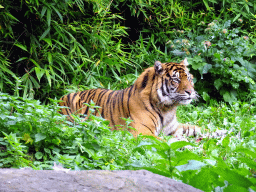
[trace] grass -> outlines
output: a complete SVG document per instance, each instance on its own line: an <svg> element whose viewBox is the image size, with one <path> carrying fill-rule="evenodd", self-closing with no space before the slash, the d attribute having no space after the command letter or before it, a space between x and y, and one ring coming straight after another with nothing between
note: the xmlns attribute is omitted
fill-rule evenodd
<svg viewBox="0 0 256 192"><path fill-rule="evenodd" d="M52 100L49 105L41 105L37 100L27 100L0 93L0 124L1 128L0 137L0 168L11 168L31 167L35 169L52 169L54 162L60 163L66 168L77 170L102 169L106 170L139 169L146 169L155 173L176 179L205 191L239 191L256 190L256 138L255 127L256 123L255 106L245 102L239 102L229 105L212 101L208 104L195 106L191 105L179 107L177 112L178 120L183 123L187 122L201 126L204 131L212 133L218 130L227 130L227 135L215 138L206 135L196 138L187 138L183 141L173 142L173 137L163 136L164 141L160 141L150 136L140 136L136 139L127 131L109 131L108 122L100 117L90 116L88 121L80 122L78 118L75 124L66 121L64 116L57 113L58 108L56 100Z"/></svg>

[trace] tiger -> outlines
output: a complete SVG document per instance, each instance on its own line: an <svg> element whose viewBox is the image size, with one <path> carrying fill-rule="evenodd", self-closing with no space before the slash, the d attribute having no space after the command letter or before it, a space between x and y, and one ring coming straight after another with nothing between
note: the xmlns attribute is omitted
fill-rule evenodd
<svg viewBox="0 0 256 192"><path fill-rule="evenodd" d="M127 88L122 90L112 90L100 88L87 90L66 95L61 98L59 105L64 107L60 107L60 113L66 115L72 119L71 114L80 114L87 116L89 113L89 107L83 103L90 103L91 99L99 109L94 112L94 115L98 116L100 115L108 121L112 131L120 128L120 125L125 125L125 121L124 118L129 118L133 121L129 125L134 129L127 129L136 137L140 134L158 137L161 132L165 135L181 136L184 134L188 136L195 136L202 132L198 126L183 124L177 122L176 113L177 107L180 105L190 104L193 99L197 99L199 97L197 93L194 89L193 79L193 75L189 73L187 66L189 65L186 57L184 60L179 63L172 62L162 63L159 61L155 61L154 66L148 68L135 80L134 84Z"/></svg>

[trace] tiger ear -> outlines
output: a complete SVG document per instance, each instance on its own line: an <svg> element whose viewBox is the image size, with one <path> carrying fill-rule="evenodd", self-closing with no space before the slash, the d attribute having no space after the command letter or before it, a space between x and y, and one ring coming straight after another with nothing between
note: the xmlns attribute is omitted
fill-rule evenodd
<svg viewBox="0 0 256 192"><path fill-rule="evenodd" d="M183 64L186 66L190 65L189 64L187 60L187 59L186 57L183 61Z"/></svg>
<svg viewBox="0 0 256 192"><path fill-rule="evenodd" d="M154 66L155 72L158 74L162 74L163 70L162 63L159 61L155 61Z"/></svg>

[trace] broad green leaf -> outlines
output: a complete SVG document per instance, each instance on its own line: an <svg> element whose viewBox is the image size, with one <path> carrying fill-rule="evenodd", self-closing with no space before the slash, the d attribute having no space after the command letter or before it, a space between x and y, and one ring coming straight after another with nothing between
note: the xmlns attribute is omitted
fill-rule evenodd
<svg viewBox="0 0 256 192"><path fill-rule="evenodd" d="M202 167L201 170L190 179L188 184L193 186L194 187L198 189L200 189L204 191L211 191L213 183L216 184L216 181L218 181L218 174L214 173L211 168L206 168Z"/></svg>
<svg viewBox="0 0 256 192"><path fill-rule="evenodd" d="M38 79L40 82L40 80L44 74L44 69L43 69L39 67L35 67L35 71Z"/></svg>
<svg viewBox="0 0 256 192"><path fill-rule="evenodd" d="M236 152L242 152L249 155L253 158L256 159L256 153L249 149L245 148L239 148L234 151Z"/></svg>
<svg viewBox="0 0 256 192"><path fill-rule="evenodd" d="M232 90L233 91L226 91L223 95L224 101L231 103L237 100L236 97L236 92Z"/></svg>
<svg viewBox="0 0 256 192"><path fill-rule="evenodd" d="M4 8L1 4L0 7L0 8Z"/></svg>
<svg viewBox="0 0 256 192"><path fill-rule="evenodd" d="M151 146L152 144L152 142L145 141L141 141L137 146L137 147L146 146ZM88 103L88 105L89 105L89 104Z"/></svg>
<svg viewBox="0 0 256 192"><path fill-rule="evenodd" d="M33 82L33 83L36 89L37 87L37 89L40 88L40 86L36 80L35 80L33 76L30 76L31 82Z"/></svg>
<svg viewBox="0 0 256 192"><path fill-rule="evenodd" d="M28 59L28 57L23 57L19 59L15 62L19 62L22 61L26 59Z"/></svg>
<svg viewBox="0 0 256 192"><path fill-rule="evenodd" d="M35 155L36 159L39 159L37 160L42 159L43 155L43 153L41 152L36 152Z"/></svg>
<svg viewBox="0 0 256 192"><path fill-rule="evenodd" d="M52 40L54 41L60 45L62 47L67 50L69 50L65 45L58 41L54 39ZM65 60L67 58L62 58Z"/></svg>
<svg viewBox="0 0 256 192"><path fill-rule="evenodd" d="M44 148L44 151L49 154L51 154L51 150L47 148Z"/></svg>
<svg viewBox="0 0 256 192"><path fill-rule="evenodd" d="M225 187L223 191L224 192L233 192L237 191L242 192L248 192L248 189L247 188L236 185L230 185L226 187Z"/></svg>
<svg viewBox="0 0 256 192"><path fill-rule="evenodd" d="M52 13L51 9L47 9L47 19L48 27L50 27L51 21L51 13Z"/></svg>
<svg viewBox="0 0 256 192"><path fill-rule="evenodd" d="M7 12L3 12L12 19L18 21L19 23L19 20L9 13Z"/></svg>
<svg viewBox="0 0 256 192"><path fill-rule="evenodd" d="M114 70L115 69L111 68L112 73L113 73L115 78L119 81L121 81L121 80Z"/></svg>
<svg viewBox="0 0 256 192"><path fill-rule="evenodd" d="M222 83L221 79L218 79L214 81L214 85L218 91L220 89L223 83Z"/></svg>
<svg viewBox="0 0 256 192"><path fill-rule="evenodd" d="M226 148L227 148L230 142L230 136L226 136L222 141L222 146Z"/></svg>
<svg viewBox="0 0 256 192"><path fill-rule="evenodd" d="M189 160L196 160L201 161L202 159L201 157L194 153L188 150L185 150L181 152L179 151L175 151L175 156L171 157L171 161L173 161L173 163L172 163L174 166L179 165L187 164Z"/></svg>
<svg viewBox="0 0 256 192"><path fill-rule="evenodd" d="M78 46L83 50L87 57L89 57L89 55L86 49L79 43L78 42Z"/></svg>
<svg viewBox="0 0 256 192"><path fill-rule="evenodd" d="M203 92L203 98L205 101L209 101L210 100L210 96L207 94L209 93Z"/></svg>
<svg viewBox="0 0 256 192"><path fill-rule="evenodd" d="M176 166L175 168L179 170L180 172L190 170L198 170L207 165L207 164L204 163L200 161L194 160L189 160L187 164Z"/></svg>
<svg viewBox="0 0 256 192"><path fill-rule="evenodd" d="M250 9L248 5L246 4L245 3L245 7L248 13L250 13Z"/></svg>
<svg viewBox="0 0 256 192"><path fill-rule="evenodd" d="M61 21L62 24L63 22L63 18L59 11L53 6L51 6L57 14L59 17Z"/></svg>
<svg viewBox="0 0 256 192"><path fill-rule="evenodd" d="M22 49L27 52L28 52L27 48L25 48L27 47L21 44L15 43L17 44L13 44L16 46Z"/></svg>
<svg viewBox="0 0 256 192"><path fill-rule="evenodd" d="M203 62L203 61L201 57L202 56L197 56L199 55L196 56L191 59L189 59L189 63L191 63L191 65L194 70L198 70L199 68L204 69L202 67L208 63Z"/></svg>
<svg viewBox="0 0 256 192"><path fill-rule="evenodd" d="M230 27L231 23L231 20L229 20L224 23L224 28L226 28Z"/></svg>
<svg viewBox="0 0 256 192"><path fill-rule="evenodd" d="M256 162L248 158L239 158L237 159L243 163L246 163L248 167L253 168L251 169L256 169Z"/></svg>
<svg viewBox="0 0 256 192"><path fill-rule="evenodd" d="M186 145L197 146L195 144L184 141L179 141L175 142L170 144L172 145L170 145L172 150L176 150L183 147L188 146Z"/></svg>
<svg viewBox="0 0 256 192"><path fill-rule="evenodd" d="M49 51L48 54L48 61L51 66L53 64L52 55Z"/></svg>
<svg viewBox="0 0 256 192"><path fill-rule="evenodd" d="M224 168L216 167L213 171L220 175L221 176L231 184L232 184L247 188L251 186L252 186L252 182L250 180L243 176L239 174L235 171L231 170L227 168Z"/></svg>
<svg viewBox="0 0 256 192"><path fill-rule="evenodd" d="M210 64L206 64L203 66L202 73L203 74L209 73L208 72L212 67L212 65Z"/></svg>
<svg viewBox="0 0 256 192"><path fill-rule="evenodd" d="M39 41L45 38L45 37L50 31L50 27L48 27L44 32L40 38L39 37Z"/></svg>
<svg viewBox="0 0 256 192"><path fill-rule="evenodd" d="M215 57L219 59L220 59L220 54L218 53L214 53L214 57Z"/></svg>
<svg viewBox="0 0 256 192"><path fill-rule="evenodd" d="M41 133L37 133L35 136L35 142L38 142L45 139L46 137L46 135Z"/></svg>
<svg viewBox="0 0 256 192"><path fill-rule="evenodd" d="M210 8L208 4L208 1L207 0L203 0L203 2L204 4L208 11L209 9L210 11Z"/></svg>
<svg viewBox="0 0 256 192"><path fill-rule="evenodd" d="M34 59L30 58L29 60L33 62L37 67L41 67L39 65Z"/></svg>
<svg viewBox="0 0 256 192"><path fill-rule="evenodd" d="M42 19L47 9L47 7L45 5L42 9L41 13L41 17Z"/></svg>
<svg viewBox="0 0 256 192"><path fill-rule="evenodd" d="M142 141L138 146L148 146L156 148L162 150L166 151L170 149L169 145L165 142L159 140L152 136L143 135L142 137L145 138L149 138L154 141L155 144L153 144L150 142L146 142Z"/></svg>
<svg viewBox="0 0 256 192"><path fill-rule="evenodd" d="M233 20L232 22L236 21L241 15L240 12Z"/></svg>
<svg viewBox="0 0 256 192"><path fill-rule="evenodd" d="M50 38L43 38L45 39L41 39L44 40L48 45L52 46L52 42Z"/></svg>
<svg viewBox="0 0 256 192"><path fill-rule="evenodd" d="M45 70L45 72L47 79L49 83L50 88L51 86L51 77L48 70Z"/></svg>

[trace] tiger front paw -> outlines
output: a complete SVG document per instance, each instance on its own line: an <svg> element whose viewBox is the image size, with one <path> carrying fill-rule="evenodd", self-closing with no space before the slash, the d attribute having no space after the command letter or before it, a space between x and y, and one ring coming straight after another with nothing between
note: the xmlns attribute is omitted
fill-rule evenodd
<svg viewBox="0 0 256 192"><path fill-rule="evenodd" d="M173 135L175 137L181 136L185 134L187 136L194 136L201 135L201 128L197 126L193 125L181 124L180 123L176 131Z"/></svg>

